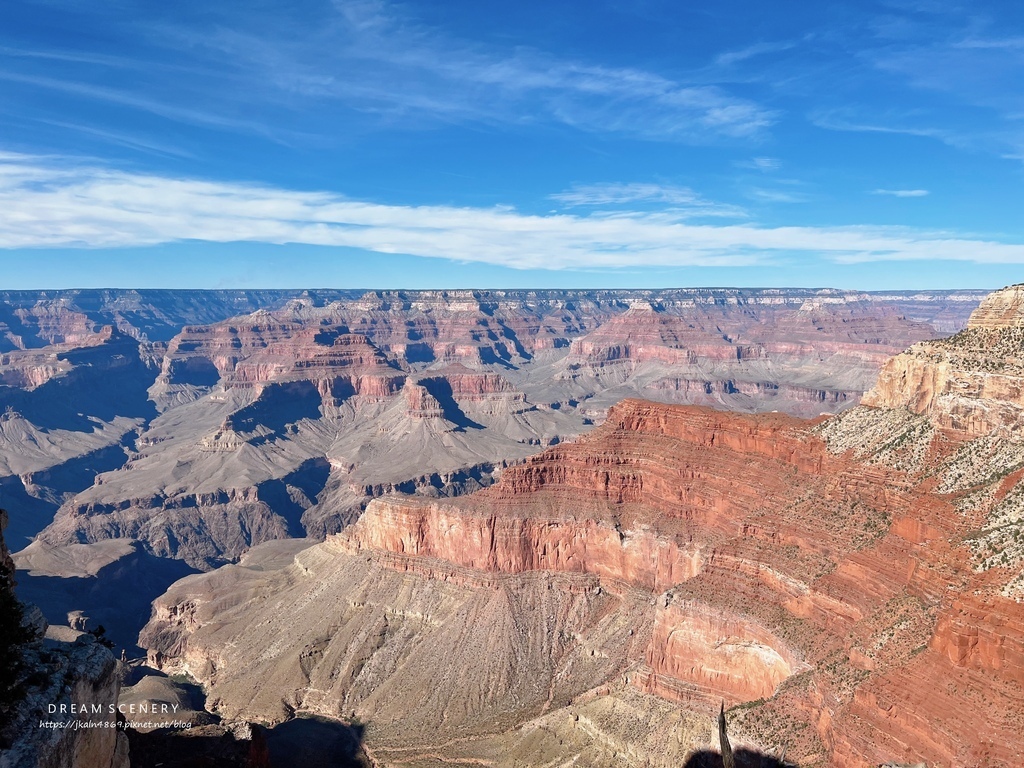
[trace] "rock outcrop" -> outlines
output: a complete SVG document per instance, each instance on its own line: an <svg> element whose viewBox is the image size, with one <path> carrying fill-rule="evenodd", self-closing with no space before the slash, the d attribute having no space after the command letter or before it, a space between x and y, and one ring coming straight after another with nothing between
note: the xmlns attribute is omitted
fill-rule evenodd
<svg viewBox="0 0 1024 768"><path fill-rule="evenodd" d="M472 708L452 708L446 728L452 738L478 712L481 742L508 737L508 723L553 718L566 736L557 704L614 684L617 702L688 700L707 687L733 703L761 698L771 685L787 691L818 658L819 647L796 639L780 616L795 616L820 630L838 614L855 623L871 615L875 603L814 585L844 557L880 538L894 505L918 503L915 490L878 488L887 471L831 454L801 423L783 416L735 417L634 403L612 409L624 397L816 416L849 408L871 384L884 355L958 327L980 297L969 293L867 294L833 291L641 291L213 292L71 292L1 295L0 493L13 507L19 548L36 536L20 563L101 562L92 590L154 558L175 558L203 571L240 560L250 548L290 536L332 537L323 546L339 562L366 563L421 587L407 615L432 615L447 637L492 643L490 588L504 601L515 588L534 601L505 603L503 622L512 634L493 649L515 671L523 636L565 629L555 645L534 648L528 658L544 671L530 688L510 674L497 681L482 661L462 660L482 684ZM307 702L301 681L287 705L337 716L337 700L398 729L399 702L417 689L398 685L394 666L366 672L382 689L371 704L330 676L339 655L322 662L298 661L328 694ZM768 584L786 613L763 615L697 594L666 594L720 571L739 584ZM693 653L676 645L669 624L697 603L708 608L685 646L718 648L756 681L745 690L730 671L704 677L686 672ZM478 624L431 609L437 578L459 591L448 601L479 617ZM358 634L366 621L399 626L393 613L372 608L337 620ZM848 526L823 533L807 492L826 500L831 515L849 517ZM750 548L780 544L801 551L793 567L769 563ZM565 586L547 619L532 615L553 572ZM597 701L580 718L613 729L628 726ZM337 578L385 603L363 571ZM1014 494L1003 487L990 499L1004 517L1015 515ZM279 717L280 696L269 679L259 706ZM385 645L403 659L409 638L387 629ZM567 444L612 413L599 440ZM754 638L749 646L712 636L731 627ZM335 647L358 677L364 654ZM522 703L512 719L501 714L502 695ZM383 533L372 526L390 514L403 525ZM110 540L124 542L123 560L108 561ZM617 624L603 610L635 617L634 627ZM851 573L870 574L875 562L846 564ZM433 716L426 701L417 716L428 730ZM668 632L661 648L651 640L656 626ZM414 495L412 503L383 498L396 492ZM540 747L531 737L518 745L527 752ZM459 500L496 482L471 503ZM427 642L420 662L436 663ZM869 648L857 652L878 666Z"/></svg>
<svg viewBox="0 0 1024 768"><path fill-rule="evenodd" d="M119 670L113 655L89 634L65 628L47 628L38 609L29 608L26 613L33 635L18 651L23 658L17 686L19 699L14 708L3 707L3 719L0 723L0 767L5 768L129 768L127 740L117 721L117 697L120 686ZM0 563L5 581L15 571L2 534L7 522L7 513L0 509ZM8 589L11 583L4 583L0 589ZM5 665L11 661L9 654L4 660ZM46 630L46 640L38 636Z"/></svg>
<svg viewBox="0 0 1024 768"><path fill-rule="evenodd" d="M864 397L863 404L887 408L902 408L927 416L937 427L974 436L989 434L1002 427L1018 432L1024 428L1024 388L1021 381L1024 368L1020 354L1024 343L1024 286L1013 286L986 297L972 315L965 330L949 338L916 344L905 353L889 360L881 370L876 386Z"/></svg>
<svg viewBox="0 0 1024 768"><path fill-rule="evenodd" d="M260 564L267 555L178 583L160 599L142 639L156 665L190 672L207 685L219 712L276 722L303 711L367 722L367 750L381 758L419 767L442 761L583 761L593 765L673 765L713 743L713 735L683 714L716 712L724 699L739 742L774 753L785 745L793 762L862 767L890 762L953 765L1017 765L1024 757L1019 723L1024 717L1024 605L1018 598L1024 444L1014 422L950 418L939 397L920 410L909 396L919 380L905 377L896 396L895 379L881 380L869 405L811 423L779 414L747 415L629 400L612 407L604 424L574 442L564 442L505 470L499 482L476 493L451 499L387 497L373 501L356 524L272 568ZM981 359L1010 377L1021 343L998 294L986 303L978 321L953 340L916 347L888 364L887 371L929 348L957 349L945 359L949 388L974 380ZM978 408L996 409L1013 398L973 392ZM300 627L294 640L280 642L285 627Z"/></svg>
<svg viewBox="0 0 1024 768"><path fill-rule="evenodd" d="M722 700L735 704L771 698L788 677L811 669L798 652L756 622L736 613L711 608L696 600L672 601L656 613L652 637L645 656L645 666L638 683L642 689L668 699L689 703L697 701L706 704Z"/></svg>
<svg viewBox="0 0 1024 768"><path fill-rule="evenodd" d="M7 725L17 736L9 748L0 752L0 765L4 768L34 768L39 765L52 768L129 768L127 737L118 721L116 706L120 680L117 662L109 650L95 643L87 633L71 632L52 634L30 653L30 667L34 672L28 694L18 710L17 717Z"/></svg>
<svg viewBox="0 0 1024 768"><path fill-rule="evenodd" d="M987 295L972 313L968 323L969 328L1003 331L1024 327L1024 284L1017 284Z"/></svg>

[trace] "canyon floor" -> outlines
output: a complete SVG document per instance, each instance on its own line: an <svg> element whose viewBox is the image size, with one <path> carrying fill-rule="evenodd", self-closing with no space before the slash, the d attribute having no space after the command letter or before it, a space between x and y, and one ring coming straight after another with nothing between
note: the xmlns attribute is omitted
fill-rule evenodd
<svg viewBox="0 0 1024 768"><path fill-rule="evenodd" d="M316 716L358 731L364 759L378 765L681 765L718 744L713 716L724 701L735 743L803 765L877 765L889 761L943 765L1009 765L1021 762L1024 552L1018 482L1024 471L1021 290L1013 287L984 298L978 293L861 294L837 291L448 292L342 294L81 292L50 296L4 295L0 438L5 446L0 491L22 597L41 605L51 622L96 627L161 674L186 675L206 691L205 707L223 721L283 726Z"/></svg>

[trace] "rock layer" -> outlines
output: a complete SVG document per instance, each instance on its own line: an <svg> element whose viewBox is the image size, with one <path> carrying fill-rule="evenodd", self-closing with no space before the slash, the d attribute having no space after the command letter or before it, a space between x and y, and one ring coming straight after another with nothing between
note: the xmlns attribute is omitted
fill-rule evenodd
<svg viewBox="0 0 1024 768"><path fill-rule="evenodd" d="M117 662L107 649L93 642L93 636L65 628L52 628L45 639L32 639L21 648L24 666L19 682L23 697L11 711L4 707L4 717L0 725L0 768L129 768L127 739L117 724L116 711L109 707L116 704L121 682ZM0 563L5 581L15 571L2 534L7 524L7 513L0 508ZM37 608L28 612L38 615L34 625L37 631L47 631ZM75 728L76 721L88 722L89 727ZM42 722L53 723L45 728Z"/></svg>
<svg viewBox="0 0 1024 768"><path fill-rule="evenodd" d="M59 512L34 545L60 552L129 537L135 553L180 558L203 570L237 559L266 540L305 534L336 536L274 573L229 567L166 598L146 638L168 666L185 666L214 687L221 709L279 720L301 709L375 722L376 742L392 750L446 750L469 729L487 745L588 695L623 702L704 701L715 694L778 717L791 703L815 713L814 695L826 696L833 711L852 707L847 667L881 676L907 653L907 637L932 623L956 569L930 543L948 536L954 500L931 507L911 473L904 477L830 451L825 438L785 416L740 417L618 400L636 393L668 401L812 415L847 408L870 386L883 356L957 326L977 296L723 290L608 292L405 292L212 295L208 311L195 295L109 293L6 298L14 313L6 328L8 397L20 404L0 426L9 445L42 445L41 455L0 479L0 490L25 496L25 518ZM281 595L279 631L307 622L299 651L264 634L259 658L214 650L214 641L252 623L254 593ZM813 737L785 727L803 754L868 754L856 738L815 719ZM46 410L72 389L83 401L60 426L44 422ZM632 727L598 703L578 720L625 733ZM882 607L912 597L897 622L876 631ZM331 608L321 621L318 594L364 595ZM818 671L835 656L847 659L808 689L806 665ZM232 578L254 590L206 603L205 591L232 589ZM449 682L437 673L454 646L460 673ZM424 691L437 691L418 705L404 732L402 709ZM130 397L106 397L108 379L130 383ZM1000 487L991 500L1012 517L1013 494ZM895 644L876 649L869 638L892 629ZM396 490L416 493L415 500L372 499ZM839 630L859 633L856 648L835 640ZM608 416L593 438L565 443ZM714 659L713 674L695 672L697 658ZM241 690L261 678L258 694L243 703ZM86 461L68 449L90 441ZM652 739L645 756L658 755L665 742ZM77 434L54 440L55 425ZM500 475L497 486L464 498ZM770 732L750 725L751 739Z"/></svg>
<svg viewBox="0 0 1024 768"><path fill-rule="evenodd" d="M6 407L0 435L10 467L0 467L0 500L13 510L12 534L22 545L56 517L60 518L42 537L55 547L109 537L137 537L151 550L207 568L270 536L338 531L359 514L378 489L414 487L443 496L462 493L463 483L437 484L436 479L469 473L480 484L493 474L475 469L519 460L538 449L582 432L620 398L638 394L667 401L812 414L850 407L870 384L882 357L963 318L979 297L967 293L871 294L831 291L723 291L452 291L345 293L84 291L0 294L0 407ZM253 495L320 459L341 470L297 502L298 523L286 525L264 511L218 501ZM396 406L404 396L430 403L428 408ZM157 507L164 525L146 520Z"/></svg>
<svg viewBox="0 0 1024 768"><path fill-rule="evenodd" d="M904 408L926 416L940 428L976 436L990 433L1001 427L1017 432L1024 428L1024 391L1020 350L1024 341L1024 286L1013 286L988 296L972 314L967 329L947 339L920 343L888 361L880 372L877 385L864 396L863 404L887 408Z"/></svg>
<svg viewBox="0 0 1024 768"><path fill-rule="evenodd" d="M501 747L561 762L587 756L597 765L618 756L628 764L668 765L680 758L653 724L626 726L628 710L656 712L669 701L692 711L712 711L720 699L738 706L729 714L747 742L772 750L785 745L796 762L866 767L892 761L958 765L1014 765L1024 759L1024 742L1016 725L1024 716L1024 606L1004 595L1014 567L975 553L979 523L1015 532L1021 524L1017 485L1024 474L1024 446L1005 422L981 436L975 424L915 413L899 399L812 423L777 414L743 415L630 400L613 407L602 427L507 469L498 484L448 501L390 496L372 501L360 521L272 573L256 566L183 580L161 599L143 637L155 663L193 673L208 685L221 711L276 721L300 710L366 721L369 751L412 765L486 759ZM1012 367L1017 329L1003 319L1006 328L970 328L953 341L966 358ZM304 627L295 642L267 644L284 625ZM946 381L972 380L973 368L950 365ZM546 727L550 740L523 736ZM705 737L689 732L691 750ZM245 684L261 680L255 697Z"/></svg>

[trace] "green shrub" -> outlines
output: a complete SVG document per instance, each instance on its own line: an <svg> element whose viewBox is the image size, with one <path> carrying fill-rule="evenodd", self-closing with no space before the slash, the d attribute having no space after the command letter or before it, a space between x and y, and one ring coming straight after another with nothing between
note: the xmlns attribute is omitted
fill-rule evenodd
<svg viewBox="0 0 1024 768"><path fill-rule="evenodd" d="M23 677L25 644L34 639L31 631L23 625L24 614L22 605L15 595L13 589L13 575L8 567L0 562L0 713L9 713L24 695Z"/></svg>

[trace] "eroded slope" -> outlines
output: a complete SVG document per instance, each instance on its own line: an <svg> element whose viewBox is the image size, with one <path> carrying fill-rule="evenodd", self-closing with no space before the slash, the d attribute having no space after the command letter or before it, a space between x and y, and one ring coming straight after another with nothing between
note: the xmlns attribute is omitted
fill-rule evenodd
<svg viewBox="0 0 1024 768"><path fill-rule="evenodd" d="M905 376L898 385L883 380L865 406L824 422L805 422L779 414L745 415L635 401L613 407L605 424L574 443L560 444L505 471L499 483L472 495L444 500L387 496L372 502L359 522L275 571L244 564L179 581L159 602L142 641L164 668L187 670L208 686L220 712L275 721L304 710L368 723L367 748L388 762L427 766L442 760L504 760L498 754L528 755L531 762L587 759L589 764L674 765L710 737L689 717L727 701L742 738L766 749L784 746L800 764L873 765L892 760L952 765L1016 765L1024 756L1018 724L1024 716L1024 608L1012 591L1020 569L1012 557L980 557L979 532L1019 527L1014 506L1024 459L1015 425L1002 423L986 433L935 410L908 410L918 380ZM971 355L1018 354L1012 323ZM972 394L990 413L1013 403L1002 391ZM947 343L971 348L985 321ZM948 382L973 381L974 371L947 366ZM894 369L921 352L918 347L888 364Z"/></svg>

